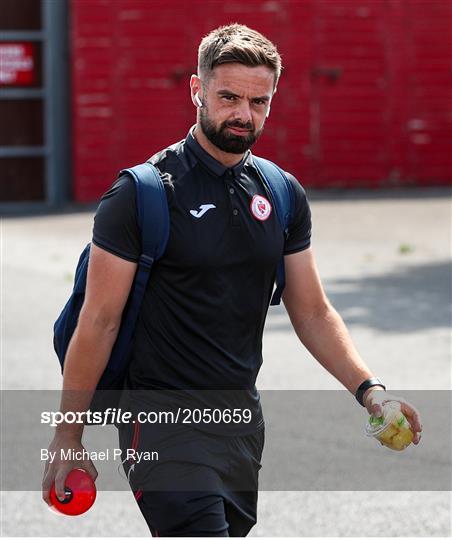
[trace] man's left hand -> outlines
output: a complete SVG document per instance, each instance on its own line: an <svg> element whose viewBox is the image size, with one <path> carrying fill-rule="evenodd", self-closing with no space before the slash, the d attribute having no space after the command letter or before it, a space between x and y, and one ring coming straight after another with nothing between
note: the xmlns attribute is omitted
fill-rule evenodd
<svg viewBox="0 0 452 540"><path fill-rule="evenodd" d="M416 445L420 442L422 429L422 424L419 411L411 404L403 398L395 396L386 392L381 387L371 387L366 393L364 397L364 404L370 414L379 417L383 415L383 405L391 401L400 402L401 410L409 422L414 436L412 442Z"/></svg>

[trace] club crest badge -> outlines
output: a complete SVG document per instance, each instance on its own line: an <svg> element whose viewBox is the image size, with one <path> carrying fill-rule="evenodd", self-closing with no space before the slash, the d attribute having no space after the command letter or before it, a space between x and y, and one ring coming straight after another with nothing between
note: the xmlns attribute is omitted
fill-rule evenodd
<svg viewBox="0 0 452 540"><path fill-rule="evenodd" d="M255 195L252 200L250 205L253 216L257 219L261 221L265 221L271 215L272 207L269 201L264 197L260 195Z"/></svg>

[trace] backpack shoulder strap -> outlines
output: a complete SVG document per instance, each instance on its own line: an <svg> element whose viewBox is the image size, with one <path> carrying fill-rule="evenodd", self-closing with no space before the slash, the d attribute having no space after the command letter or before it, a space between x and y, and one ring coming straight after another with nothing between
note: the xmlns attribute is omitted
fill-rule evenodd
<svg viewBox="0 0 452 540"><path fill-rule="evenodd" d="M270 161L253 155L253 161L271 195L276 211L279 222L286 238L288 234L288 229L294 214L294 195L292 186L286 174L277 165ZM284 254L277 268L276 288L271 299L271 305L279 305L285 284Z"/></svg>
<svg viewBox="0 0 452 540"><path fill-rule="evenodd" d="M165 189L162 180L158 171L152 164L145 162L145 163L123 170L119 174L129 173L135 181L136 189L137 211L139 225L141 230L142 238L142 255L140 260L144 265L151 264L163 255L168 241L169 233L169 214Z"/></svg>
<svg viewBox="0 0 452 540"><path fill-rule="evenodd" d="M142 253L139 258L138 265L128 303L127 313L123 321L108 364L111 373L122 373L124 366L124 359L127 354L138 315L143 300L153 263L162 256L165 250L169 234L169 214L165 189L159 173L154 166L149 163L145 163L123 170L119 174L129 173L136 183L136 196L138 219L138 223L141 230L142 240Z"/></svg>
<svg viewBox="0 0 452 540"><path fill-rule="evenodd" d="M284 171L271 161L253 155L253 162L260 173L262 178L270 192L275 206L278 218L285 233L286 234L294 212L294 198L293 189L287 176Z"/></svg>

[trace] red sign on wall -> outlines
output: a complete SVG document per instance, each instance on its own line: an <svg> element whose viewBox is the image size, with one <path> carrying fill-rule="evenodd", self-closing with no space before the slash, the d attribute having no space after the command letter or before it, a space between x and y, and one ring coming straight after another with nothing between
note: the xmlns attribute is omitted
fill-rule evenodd
<svg viewBox="0 0 452 540"><path fill-rule="evenodd" d="M29 86L35 84L35 48L33 43L0 43L0 86Z"/></svg>

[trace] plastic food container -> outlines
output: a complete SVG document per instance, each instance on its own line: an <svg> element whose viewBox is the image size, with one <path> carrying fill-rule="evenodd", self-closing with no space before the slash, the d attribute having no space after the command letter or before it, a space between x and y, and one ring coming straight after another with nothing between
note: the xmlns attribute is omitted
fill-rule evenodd
<svg viewBox="0 0 452 540"><path fill-rule="evenodd" d="M383 406L383 417L377 418L371 415L365 428L367 436L376 438L382 444L393 450L401 451L411 444L414 436L408 421L402 412L398 402L393 401L388 403Z"/></svg>

